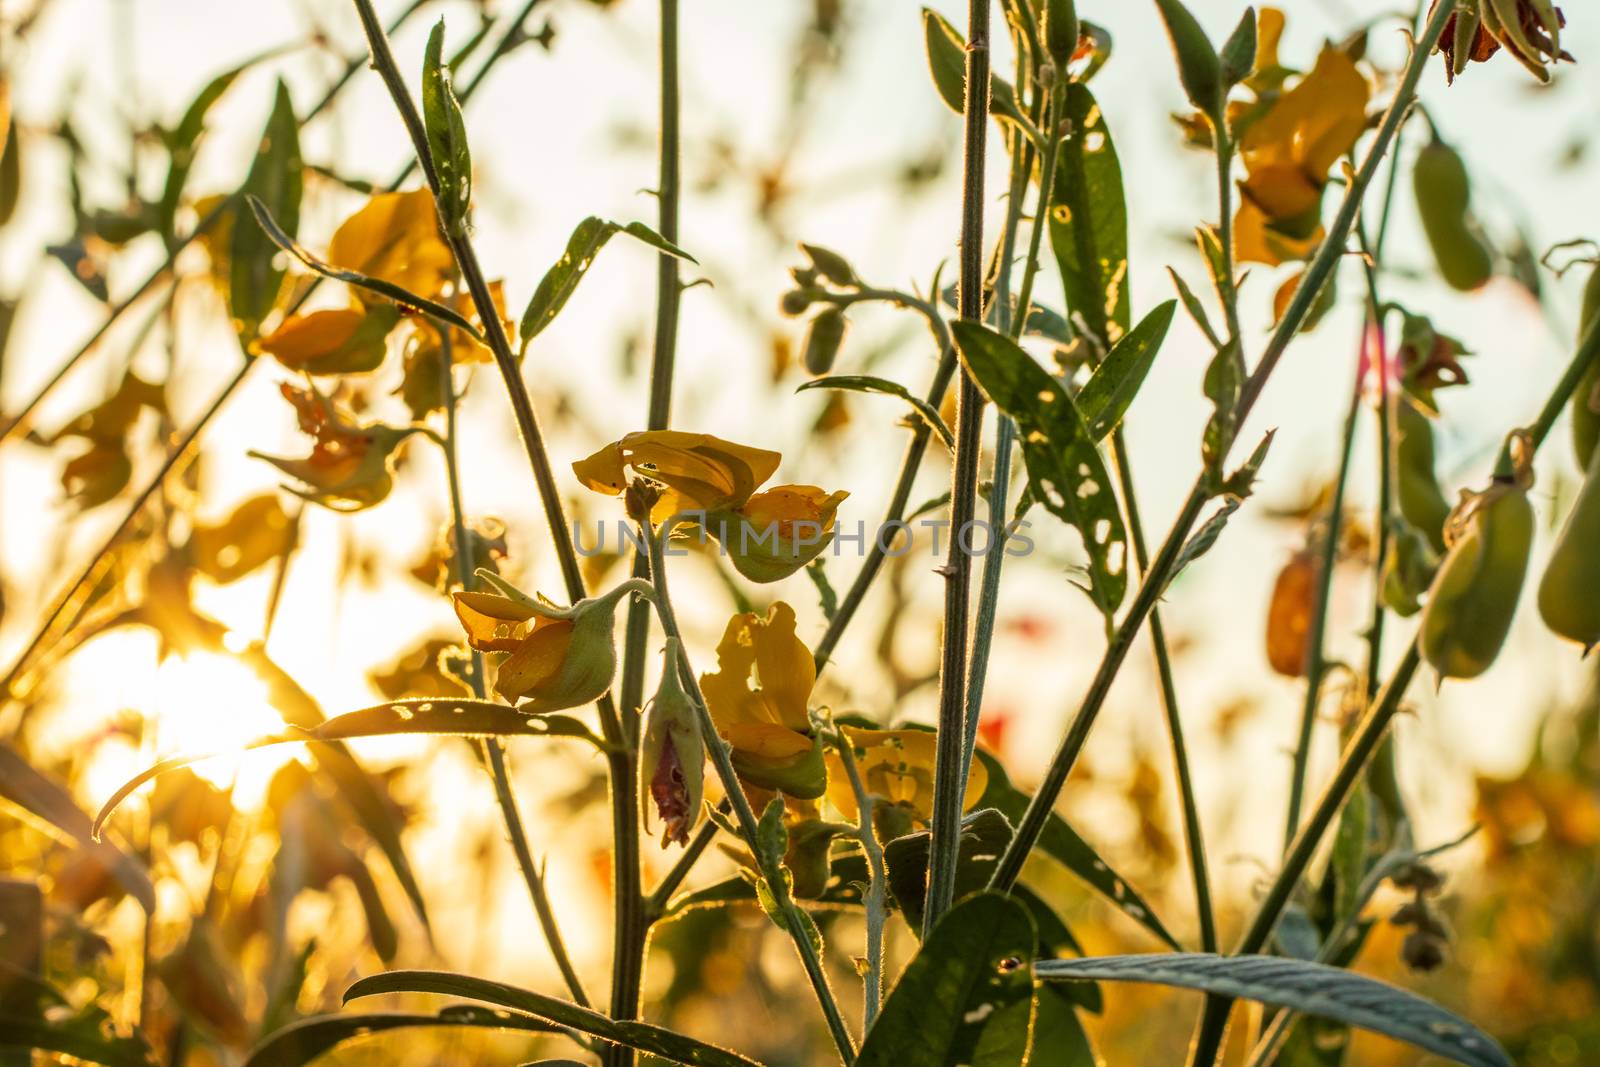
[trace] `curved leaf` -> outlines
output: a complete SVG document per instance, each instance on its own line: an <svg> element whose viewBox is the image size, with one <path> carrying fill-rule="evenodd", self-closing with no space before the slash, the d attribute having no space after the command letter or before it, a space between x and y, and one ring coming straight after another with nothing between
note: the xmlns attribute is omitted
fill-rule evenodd
<svg viewBox="0 0 1600 1067"><path fill-rule="evenodd" d="M1083 416L1090 438L1097 442L1105 439L1120 422L1144 381L1165 338L1175 312L1176 302L1170 300L1155 308L1113 346L1110 352L1099 364L1077 395L1076 402Z"/></svg>
<svg viewBox="0 0 1600 1067"><path fill-rule="evenodd" d="M345 994L345 1002L361 997L392 992L422 992L461 996L524 1012L558 1025L692 1067L759 1067L756 1061L653 1024L616 1020L573 1003L519 988L466 975L432 971L402 970L377 974L357 981Z"/></svg>
<svg viewBox="0 0 1600 1067"><path fill-rule="evenodd" d="M947 107L959 114L964 112L966 68L966 43L960 32L941 15L924 7L923 17L926 54L936 89ZM1004 79L991 74L991 88L988 105L990 114L1028 129L1033 128L1019 108L1013 86Z"/></svg>
<svg viewBox="0 0 1600 1067"><path fill-rule="evenodd" d="M1032 920L1021 903L998 893L983 892L961 900L939 921L903 973L872 1028L855 1062L856 1067L1019 1067L1026 1062L1032 1029L1034 990L1027 963L1033 959L1035 936Z"/></svg>
<svg viewBox="0 0 1600 1067"><path fill-rule="evenodd" d="M1042 980L1092 979L1160 984L1259 1002L1341 1022L1389 1036L1469 1067L1513 1067L1512 1062L1492 1038L1468 1021L1409 991L1357 974L1314 962L1267 956L1226 957L1207 953L1173 953L1046 961L1035 965L1035 975Z"/></svg>
<svg viewBox="0 0 1600 1067"><path fill-rule="evenodd" d="M444 220L451 231L461 231L465 224L472 197L472 162L461 108L452 87L450 66L443 59L445 23L442 17L431 32L425 52L421 94L426 137L430 156L436 172Z"/></svg>
<svg viewBox="0 0 1600 1067"><path fill-rule="evenodd" d="M573 294L598 253L615 234L624 233L668 255L696 263L693 257L646 225L637 221L625 224L590 216L578 223L570 237L565 253L543 276L523 315L518 329L525 350L529 341L552 322Z"/></svg>
<svg viewBox="0 0 1600 1067"><path fill-rule="evenodd" d="M954 447L953 434L935 407L909 391L905 386L884 378L867 375L834 375L809 381L799 386L796 392L812 389L834 389L894 396L904 400L929 427L937 433L948 447Z"/></svg>
<svg viewBox="0 0 1600 1067"><path fill-rule="evenodd" d="M292 255L310 270L327 278L374 292L407 307L411 307L458 328L481 344L488 346L482 333L470 320L454 309L422 297L388 281L351 270L335 266L317 257L287 234L277 223L268 207L254 196L247 196L248 203L261 229L275 245Z"/></svg>
<svg viewBox="0 0 1600 1067"><path fill-rule="evenodd" d="M259 738L242 747L239 751L249 751L285 743L332 742L369 737L423 734L430 735L513 737L518 736L567 737L585 740L603 749L607 746L579 720L565 715L527 715L507 705L472 699L423 699L394 701L337 716L311 728L295 728L292 732ZM201 753L176 756L154 764L125 783L108 799L94 821L92 832L97 839L107 817L136 789L162 774L216 756L222 753Z"/></svg>
<svg viewBox="0 0 1600 1067"><path fill-rule="evenodd" d="M445 1008L438 1013L382 1012L317 1016L299 1020L272 1033L252 1049L244 1063L244 1067L301 1067L348 1040L388 1030L431 1027L465 1027L542 1032L551 1032L556 1029L543 1020L509 1012L464 1005Z"/></svg>
<svg viewBox="0 0 1600 1067"><path fill-rule="evenodd" d="M283 229L292 234L298 227L303 177L303 168L298 139L298 125L286 85L279 80L274 105L260 143L260 147L242 189L253 206L262 205L257 212L275 215L283 220ZM229 308L241 337L252 340L277 300L284 272L275 264L276 254L262 232L248 226L234 225L230 248ZM270 232L264 235L279 243Z"/></svg>
<svg viewBox="0 0 1600 1067"><path fill-rule="evenodd" d="M1065 121L1072 133L1060 144L1049 222L1049 238L1063 278L1068 314L1078 328L1089 335L1104 353L1130 329L1127 215L1119 160L1101 109L1089 89L1076 80L1067 87Z"/></svg>
<svg viewBox="0 0 1600 1067"><path fill-rule="evenodd" d="M1127 592L1128 537L1109 475L1076 404L1063 386L1011 340L976 322L956 321L951 328L964 365L987 397L1016 421L1033 493L1054 516L1079 531L1089 559L1089 594L1108 622Z"/></svg>

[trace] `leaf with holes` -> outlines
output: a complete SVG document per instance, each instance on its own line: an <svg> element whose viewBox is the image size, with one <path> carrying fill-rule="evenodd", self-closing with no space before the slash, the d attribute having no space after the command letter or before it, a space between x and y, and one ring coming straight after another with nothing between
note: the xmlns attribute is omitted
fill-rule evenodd
<svg viewBox="0 0 1600 1067"><path fill-rule="evenodd" d="M1324 964L1267 956L1226 957L1205 953L1174 953L1044 961L1035 966L1035 975L1042 980L1092 979L1160 984L1255 1001L1345 1023L1391 1037L1469 1067L1512 1067L1512 1062L1492 1038L1471 1023L1406 990Z"/></svg>
<svg viewBox="0 0 1600 1067"><path fill-rule="evenodd" d="M291 241L298 226L304 169L298 139L298 125L287 88L280 80L272 110L253 163L242 188L254 207L281 221L280 231ZM256 338L261 321L273 310L281 287L284 272L275 263L277 238L249 225L235 225L232 229L230 252L229 305L237 330L247 342Z"/></svg>
<svg viewBox="0 0 1600 1067"><path fill-rule="evenodd" d="M441 215L447 230L453 233L463 233L472 197L472 162L461 108L452 87L450 68L443 58L445 24L442 17L432 30L426 47L422 83L422 100L425 130L429 153L437 176Z"/></svg>
<svg viewBox="0 0 1600 1067"><path fill-rule="evenodd" d="M983 892L961 900L938 922L900 978L855 1060L856 1067L1019 1067L1027 1062L1035 993L1028 964L1034 959L1035 931L1029 914L1021 903L998 893Z"/></svg>
<svg viewBox="0 0 1600 1067"><path fill-rule="evenodd" d="M300 1067L349 1040L387 1031L422 1028L461 1027L533 1032L550 1032L557 1029L544 1020L516 1013L467 1005L446 1007L436 1014L408 1012L381 1012L316 1016L299 1020L272 1033L251 1050L242 1067Z"/></svg>
<svg viewBox="0 0 1600 1067"><path fill-rule="evenodd" d="M1067 88L1065 116L1070 132L1060 145L1049 219L1049 238L1063 279L1068 315L1081 332L1088 334L1101 353L1105 352L1127 332L1131 320L1128 271L1127 214L1120 163L1102 112L1090 89L1076 81Z"/></svg>
<svg viewBox="0 0 1600 1067"><path fill-rule="evenodd" d="M389 702L337 716L313 727L259 738L242 747L248 751L286 743L335 742L359 738L404 735L435 735L513 737L523 736L564 737L586 741L603 750L608 746L578 719L563 715L529 715L504 704L472 699L426 699ZM97 837L106 818L136 789L160 775L220 754L199 753L173 757L149 767L121 786L104 805L94 822L93 833Z"/></svg>
<svg viewBox="0 0 1600 1067"><path fill-rule="evenodd" d="M693 257L649 227L639 222L623 224L591 216L581 221L571 234L565 253L544 275L523 314L520 325L520 335L525 349L529 341L550 324L563 308L592 264L595 257L614 234L623 233L656 249L660 252L692 263L697 262Z"/></svg>
<svg viewBox="0 0 1600 1067"><path fill-rule="evenodd" d="M1121 421L1143 383L1164 341L1175 312L1176 301L1167 301L1154 309L1116 343L1096 368L1076 397L1091 439L1097 442L1105 439Z"/></svg>
<svg viewBox="0 0 1600 1067"><path fill-rule="evenodd" d="M641 1022L619 1021L573 1003L520 988L467 975L433 971L405 970L381 973L359 980L346 991L344 1002L375 994L412 992L445 994L489 1003L543 1019L555 1025L599 1037L605 1041L653 1054L671 1062L696 1067L760 1067L756 1062L734 1052L711 1045L662 1027Z"/></svg>
<svg viewBox="0 0 1600 1067"><path fill-rule="evenodd" d="M1080 532L1089 558L1089 594L1109 622L1127 592L1127 533L1104 463L1072 398L1055 378L1044 371L1017 344L980 324L958 321L951 326L964 365L987 397L1016 421L1033 493L1050 512Z"/></svg>
<svg viewBox="0 0 1600 1067"><path fill-rule="evenodd" d="M917 415L933 430L938 433L947 446L953 447L953 435L936 408L925 400L913 394L901 384L879 377L864 375L836 375L808 381L799 386L797 392L812 389L834 389L894 396L900 398L912 407Z"/></svg>

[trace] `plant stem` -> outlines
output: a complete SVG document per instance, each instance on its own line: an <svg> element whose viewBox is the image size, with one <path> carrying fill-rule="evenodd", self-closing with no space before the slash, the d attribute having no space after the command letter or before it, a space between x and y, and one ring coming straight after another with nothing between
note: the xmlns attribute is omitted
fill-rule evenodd
<svg viewBox="0 0 1600 1067"><path fill-rule="evenodd" d="M1361 407L1363 362L1362 355L1366 346L1367 322L1364 318L1357 353L1356 366L1347 413L1343 423L1339 465L1324 524L1324 531L1318 563L1317 584L1306 650L1306 689L1293 756L1283 846L1286 851L1292 845L1298 830L1306 789L1310 749L1327 668L1326 635L1332 587L1354 445Z"/></svg>
<svg viewBox="0 0 1600 1067"><path fill-rule="evenodd" d="M196 421L171 449L156 472L137 493L117 526L75 579L64 590L0 683L0 704L20 694L16 685L64 613L79 597L81 592L98 573L108 554L132 526L140 513L200 434L243 382L259 360L247 357L238 371L222 388ZM459 93L463 105L483 81L490 69L510 50L522 21L539 0L529 0L470 82ZM322 280L319 276L306 286L297 300L285 310L285 316L292 314L309 299ZM391 191L399 187L418 164L414 158L404 166L395 180L388 187ZM337 85L342 87L348 80L348 73ZM408 14L421 4L415 4L403 14Z"/></svg>
<svg viewBox="0 0 1600 1067"><path fill-rule="evenodd" d="M1237 955L1258 953L1267 943L1329 826L1333 823L1383 739L1422 660L1415 636L1348 742L1338 768L1285 856L1282 868L1263 897L1252 920L1233 952ZM1586 332L1566 370L1555 385L1539 415L1524 431L1532 451L1537 451L1564 410L1585 373L1600 355L1600 321ZM1189 1062L1194 1067L1212 1065L1219 1056L1232 1001L1228 998L1208 996ZM1504 452L1500 462L1509 462Z"/></svg>
<svg viewBox="0 0 1600 1067"><path fill-rule="evenodd" d="M480 753L490 774L507 835L551 954L575 1002L587 1008L590 1002L568 952L546 892L542 871L531 854L526 831L517 805L506 760L505 745L500 738L484 738ZM454 383L451 331L440 329L440 384L445 416L445 431L441 443L446 471L455 546L455 568L464 589L471 590L475 584L476 560L466 523L459 476L458 449L458 401ZM487 698L483 653L472 650L470 688L479 701Z"/></svg>
<svg viewBox="0 0 1600 1067"><path fill-rule="evenodd" d="M1111 687L1135 635L1174 573L1184 543L1210 495L1204 472L1195 482L1126 617L1115 631L1082 704L1066 732L1016 832L992 875L990 886L1007 891L1020 875L1023 863L1036 842ZM1341 255L1362 199L1410 104L1429 54L1453 8L1442 4L1416 45L1402 82L1380 125L1366 159L1353 178L1337 214L1257 366L1244 384L1236 412L1236 425L1242 425Z"/></svg>
<svg viewBox="0 0 1600 1067"><path fill-rule="evenodd" d="M961 790L963 741L965 736L966 676L972 557L963 540L973 526L984 399L965 368L959 376L950 512L951 543L941 572L945 582L939 704L930 835L929 869L923 929L930 932L952 903L958 855L959 828L963 798ZM960 238L959 314L976 323L983 319L983 248L984 177L990 84L990 0L968 0L962 216Z"/></svg>
<svg viewBox="0 0 1600 1067"><path fill-rule="evenodd" d="M830 987L817 950L807 934L814 927L790 895L782 869L770 869L757 842L757 820L735 771L727 743L721 739L689 661L668 590L663 546L671 530L664 528L658 531L640 527L648 546L655 591L655 606L667 638L675 638L679 654L678 668L685 688L694 705L708 753L722 785L740 833L785 920L782 924L796 947L841 1058L846 1065L854 1060L855 1048Z"/></svg>
<svg viewBox="0 0 1600 1067"><path fill-rule="evenodd" d="M613 963L610 1015L615 1020L637 1019L650 917L648 900L643 896L638 817L638 770L632 759L616 766L611 783L613 818L613 880L615 887ZM679 21L678 0L660 0L660 147L657 190L659 234L675 245L679 240L680 161ZM678 321L682 289L677 258L663 253L658 257L656 322L647 417L648 430L666 429L670 422ZM636 749L651 617L647 603L631 600L626 615L619 709L629 750ZM607 1067L631 1067L635 1060L633 1049L614 1043L603 1050ZM632 572L637 579L650 576L648 554L636 552Z"/></svg>
<svg viewBox="0 0 1600 1067"><path fill-rule="evenodd" d="M857 836L868 866L869 880L863 895L866 931L866 969L864 975L864 1011L863 1034L869 1033L882 1005L882 984L885 924L887 917L887 874L884 856L872 823L874 799L864 786L855 757L853 745L843 730L838 730L830 739L839 753L858 807Z"/></svg>
<svg viewBox="0 0 1600 1067"><path fill-rule="evenodd" d="M682 854L648 898L645 912L651 925L662 916L669 905L672 897L714 838L718 828L714 822L707 820L700 826L684 849ZM719 813L726 814L732 811L731 804L725 799L715 808Z"/></svg>

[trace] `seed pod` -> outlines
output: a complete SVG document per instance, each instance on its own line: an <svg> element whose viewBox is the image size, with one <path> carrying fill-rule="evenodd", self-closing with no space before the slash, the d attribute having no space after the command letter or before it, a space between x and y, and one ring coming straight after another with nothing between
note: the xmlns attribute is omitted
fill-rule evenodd
<svg viewBox="0 0 1600 1067"><path fill-rule="evenodd" d="M1060 77L1065 77L1066 66L1076 51L1080 30L1079 22L1073 0L1047 0L1044 6L1043 33L1047 49Z"/></svg>
<svg viewBox="0 0 1600 1067"><path fill-rule="evenodd" d="M1445 549L1443 529L1452 508L1438 485L1435 467L1435 452L1432 424L1429 418L1403 396L1394 407L1397 418L1396 472L1398 501L1401 513L1408 523L1423 534L1437 553Z"/></svg>
<svg viewBox="0 0 1600 1067"><path fill-rule="evenodd" d="M1422 615L1419 640L1422 656L1443 678L1472 678L1483 673L1498 655L1511 626L1526 573L1535 524L1526 486L1500 481L1485 492L1464 501L1451 518L1447 535L1450 548L1433 582Z"/></svg>
<svg viewBox="0 0 1600 1067"><path fill-rule="evenodd" d="M803 314L813 303L826 298L826 291L808 285L784 293L780 299L780 310L784 315L792 317Z"/></svg>
<svg viewBox="0 0 1600 1067"><path fill-rule="evenodd" d="M1572 399L1572 425L1574 445L1580 468L1587 469L1600 439L1600 360L1595 360L1581 379ZM1579 333L1579 343L1600 318L1600 264L1592 272L1586 286Z"/></svg>
<svg viewBox="0 0 1600 1067"><path fill-rule="evenodd" d="M1166 27L1177 62L1180 81L1190 102L1216 124L1221 121L1223 96L1223 79L1221 62L1215 49L1194 17L1181 0L1155 0Z"/></svg>
<svg viewBox="0 0 1600 1067"><path fill-rule="evenodd" d="M662 822L662 848L676 842L685 845L701 811L705 755L698 715L680 680L676 639L668 638L662 679L652 702L646 707L640 745L639 780L646 786L641 795L645 825L648 831L652 806Z"/></svg>
<svg viewBox="0 0 1600 1067"><path fill-rule="evenodd" d="M1459 291L1470 291L1482 287L1493 274L1493 258L1478 230L1470 212L1471 194L1470 179L1465 164L1457 152L1442 141L1434 140L1419 152L1413 171L1413 185L1422 223L1441 275L1448 284Z"/></svg>
<svg viewBox="0 0 1600 1067"><path fill-rule="evenodd" d="M840 254L824 247L816 245L801 243L800 247L810 260L815 271L823 278L839 286L859 287L862 283L847 260Z"/></svg>
<svg viewBox="0 0 1600 1067"><path fill-rule="evenodd" d="M1438 567L1439 559L1426 537L1401 516L1391 519L1391 543L1384 564L1382 594L1385 605L1401 616L1408 617L1416 614L1421 608L1420 597L1427 589Z"/></svg>
<svg viewBox="0 0 1600 1067"><path fill-rule="evenodd" d="M1552 631L1576 642L1587 651L1600 641L1600 448L1592 456L1583 486L1564 525L1541 582L1538 597L1540 615Z"/></svg>
<svg viewBox="0 0 1600 1067"><path fill-rule="evenodd" d="M1288 677L1303 677L1306 672L1309 648L1309 635L1317 604L1320 563L1310 550L1302 550L1289 559L1277 577L1269 606L1266 635L1267 658L1274 671Z"/></svg>
<svg viewBox="0 0 1600 1067"><path fill-rule="evenodd" d="M814 376L825 375L830 371L841 346L846 331L847 323L843 313L838 307L828 307L814 317L809 326L804 347L803 360L806 371Z"/></svg>

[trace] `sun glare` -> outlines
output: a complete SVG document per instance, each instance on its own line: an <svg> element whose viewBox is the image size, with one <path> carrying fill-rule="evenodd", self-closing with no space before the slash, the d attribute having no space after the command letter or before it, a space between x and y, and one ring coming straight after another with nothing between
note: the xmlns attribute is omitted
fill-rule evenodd
<svg viewBox="0 0 1600 1067"><path fill-rule="evenodd" d="M167 658L157 670L152 715L159 732L159 745L162 753L220 753L219 758L205 760L192 767L197 774L218 785L234 784L234 803L243 809L258 806L273 771L298 755L295 745L230 756L257 738L283 730L282 719L269 702L266 684L241 662L217 653L200 652Z"/></svg>

